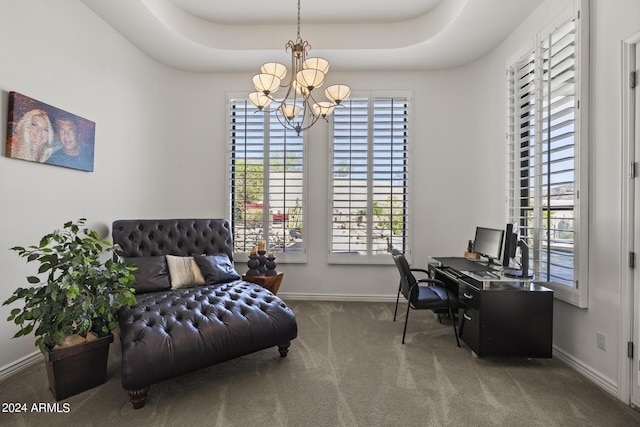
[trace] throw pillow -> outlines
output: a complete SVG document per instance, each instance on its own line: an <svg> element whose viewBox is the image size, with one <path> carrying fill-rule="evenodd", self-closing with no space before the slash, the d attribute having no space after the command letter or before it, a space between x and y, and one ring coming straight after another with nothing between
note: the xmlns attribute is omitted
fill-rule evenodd
<svg viewBox="0 0 640 427"><path fill-rule="evenodd" d="M172 289L204 285L205 281L200 270L193 257L183 257L168 255L166 255L171 281Z"/></svg>
<svg viewBox="0 0 640 427"><path fill-rule="evenodd" d="M194 257L196 262L202 273L205 280L206 284L211 284L224 283L240 279L240 275L236 271L233 264L230 260L228 256L224 254L219 255L201 256Z"/></svg>
<svg viewBox="0 0 640 427"><path fill-rule="evenodd" d="M133 273L135 280L133 287L137 294L149 292L160 291L170 289L171 285L167 263L164 256L151 256L147 257L131 257L125 259L126 263L133 263L138 268Z"/></svg>

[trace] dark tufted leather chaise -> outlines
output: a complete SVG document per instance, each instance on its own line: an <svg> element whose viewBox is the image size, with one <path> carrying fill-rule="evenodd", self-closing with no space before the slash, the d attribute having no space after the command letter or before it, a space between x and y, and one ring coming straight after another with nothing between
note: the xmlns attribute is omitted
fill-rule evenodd
<svg viewBox="0 0 640 427"><path fill-rule="evenodd" d="M122 352L122 385L128 392L134 409L143 407L151 384L217 363L278 345L281 357L285 357L291 340L297 336L297 326L294 314L280 298L258 285L240 280L225 283L137 294L137 305L121 310L119 317ZM229 221L222 219L170 219L166 220L120 220L113 222L113 242L119 244L125 257L145 257L165 255L187 256L225 254L233 261L233 247Z"/></svg>

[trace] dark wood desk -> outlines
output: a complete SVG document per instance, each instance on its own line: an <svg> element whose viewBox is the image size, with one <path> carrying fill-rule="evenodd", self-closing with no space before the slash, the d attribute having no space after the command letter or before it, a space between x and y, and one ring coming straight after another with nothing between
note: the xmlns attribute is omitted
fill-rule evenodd
<svg viewBox="0 0 640 427"><path fill-rule="evenodd" d="M504 280L478 280L462 272L430 265L429 269L434 278L442 280L453 293L457 291L459 304L458 313L458 328L459 336L478 357L505 357L548 358L552 357L553 313L553 291L534 281Z"/></svg>

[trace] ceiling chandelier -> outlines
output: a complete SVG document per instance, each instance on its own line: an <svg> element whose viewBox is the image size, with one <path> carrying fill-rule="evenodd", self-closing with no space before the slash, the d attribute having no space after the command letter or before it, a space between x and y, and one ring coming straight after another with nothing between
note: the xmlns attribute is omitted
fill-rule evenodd
<svg viewBox="0 0 640 427"><path fill-rule="evenodd" d="M257 91L249 94L249 100L261 111L274 112L280 123L286 128L294 130L298 133L311 127L321 118L325 120L342 101L349 97L351 91L349 86L338 84L326 87L325 94L329 101L316 101L315 96L318 88L322 86L330 65L326 59L318 57L306 57L311 47L307 41L303 41L300 36L300 0L298 0L297 27L297 37L295 41L289 40L285 46L286 51L291 50L291 72L288 81L284 81L288 71L286 66L277 62L270 62L262 65L259 73L253 76L253 83ZM281 101L277 101L272 95L281 88L286 88L286 94ZM275 107L267 109L274 102Z"/></svg>

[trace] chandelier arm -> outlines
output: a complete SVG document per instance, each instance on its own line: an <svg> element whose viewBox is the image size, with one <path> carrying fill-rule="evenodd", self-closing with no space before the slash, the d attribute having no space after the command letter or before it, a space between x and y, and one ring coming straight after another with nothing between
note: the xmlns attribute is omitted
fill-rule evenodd
<svg viewBox="0 0 640 427"><path fill-rule="evenodd" d="M317 116L314 114L311 115L312 119L311 122L306 125L307 126L302 126L300 127L300 131L302 131L306 130L310 128L317 122L320 117L321 116Z"/></svg>
<svg viewBox="0 0 640 427"><path fill-rule="evenodd" d="M295 124L281 114L280 110L278 110L275 114L277 119L282 126L286 129L296 131L299 136L301 134L299 133L303 130L301 126Z"/></svg>
<svg viewBox="0 0 640 427"><path fill-rule="evenodd" d="M309 110L310 115L315 118L320 116L316 115L311 102L310 103L309 99L314 103L318 103L310 92L306 101L305 99L305 113L307 109L308 110ZM313 122L317 121L317 119Z"/></svg>
<svg viewBox="0 0 640 427"><path fill-rule="evenodd" d="M293 129L295 128L291 127L290 122L284 117L282 115L279 109L275 111L275 113L276 117L281 125L286 128L289 129Z"/></svg>
<svg viewBox="0 0 640 427"><path fill-rule="evenodd" d="M314 114L312 115L313 119L305 126L303 121L299 122L302 124L297 124L284 117L279 109L275 113L276 117L281 125L287 129L297 131L303 131L308 129L314 125L321 116L318 116ZM328 122L326 118L323 119Z"/></svg>

